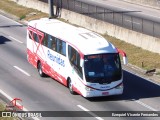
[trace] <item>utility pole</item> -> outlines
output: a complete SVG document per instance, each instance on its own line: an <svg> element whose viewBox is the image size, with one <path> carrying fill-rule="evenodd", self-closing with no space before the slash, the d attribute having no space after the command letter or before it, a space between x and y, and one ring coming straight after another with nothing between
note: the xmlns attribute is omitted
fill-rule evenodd
<svg viewBox="0 0 160 120"><path fill-rule="evenodd" d="M53 0L48 0L49 8L49 18L52 18L54 14L53 4Z"/></svg>

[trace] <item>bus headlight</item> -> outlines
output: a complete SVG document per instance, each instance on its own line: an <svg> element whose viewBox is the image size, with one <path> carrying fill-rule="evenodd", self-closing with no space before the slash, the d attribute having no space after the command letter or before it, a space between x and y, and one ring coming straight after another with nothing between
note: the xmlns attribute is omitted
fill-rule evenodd
<svg viewBox="0 0 160 120"><path fill-rule="evenodd" d="M92 91L95 90L89 87L85 86L85 90L88 91Z"/></svg>
<svg viewBox="0 0 160 120"><path fill-rule="evenodd" d="M117 89L123 89L123 83L121 84L120 85L115 88Z"/></svg>

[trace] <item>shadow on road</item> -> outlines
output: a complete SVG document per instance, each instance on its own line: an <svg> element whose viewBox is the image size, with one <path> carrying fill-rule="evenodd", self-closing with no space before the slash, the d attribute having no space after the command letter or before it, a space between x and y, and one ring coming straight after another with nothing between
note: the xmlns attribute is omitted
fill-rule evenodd
<svg viewBox="0 0 160 120"><path fill-rule="evenodd" d="M10 42L12 41L7 38L3 36L0 36L0 46L2 44L6 44L6 42Z"/></svg>
<svg viewBox="0 0 160 120"><path fill-rule="evenodd" d="M149 98L160 97L160 86L153 83L144 79L133 74L126 71L124 71L124 93L121 95L116 96L112 96L92 98L88 99L89 100L93 102L108 101L112 101L127 100L132 101L141 99L145 98Z"/></svg>

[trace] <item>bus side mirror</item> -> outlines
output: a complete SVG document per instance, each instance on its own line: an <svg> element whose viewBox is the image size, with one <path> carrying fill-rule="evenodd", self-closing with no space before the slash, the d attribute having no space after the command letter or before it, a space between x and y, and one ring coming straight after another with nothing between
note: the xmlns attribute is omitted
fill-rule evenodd
<svg viewBox="0 0 160 120"><path fill-rule="evenodd" d="M124 65L128 64L128 60L126 54L123 50L117 49L118 52L121 56L122 54L123 60Z"/></svg>
<svg viewBox="0 0 160 120"><path fill-rule="evenodd" d="M80 59L80 66L83 67L84 65L84 60L82 59Z"/></svg>
<svg viewBox="0 0 160 120"><path fill-rule="evenodd" d="M124 65L128 64L128 60L127 57L123 57L123 61Z"/></svg>

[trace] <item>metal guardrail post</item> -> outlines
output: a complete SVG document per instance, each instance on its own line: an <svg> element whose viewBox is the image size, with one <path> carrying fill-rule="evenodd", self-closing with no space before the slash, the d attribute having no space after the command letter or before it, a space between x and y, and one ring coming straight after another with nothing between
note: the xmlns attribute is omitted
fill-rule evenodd
<svg viewBox="0 0 160 120"><path fill-rule="evenodd" d="M55 0L48 0L49 8L49 18L52 18L54 15L53 2Z"/></svg>

